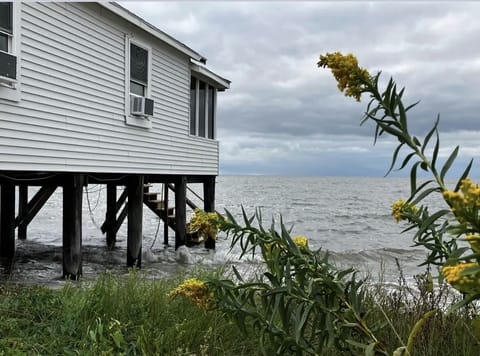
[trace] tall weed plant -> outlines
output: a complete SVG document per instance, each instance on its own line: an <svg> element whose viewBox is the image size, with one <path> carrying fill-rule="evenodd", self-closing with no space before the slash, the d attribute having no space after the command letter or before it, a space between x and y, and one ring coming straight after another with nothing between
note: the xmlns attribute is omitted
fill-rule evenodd
<svg viewBox="0 0 480 356"><path fill-rule="evenodd" d="M464 354L478 354L479 335L478 320L474 302L480 298L480 187L468 178L472 162L467 165L454 188L448 188L445 179L459 152L458 145L445 160L440 160L439 116L423 138L410 132L406 114L419 103L404 105L402 98L405 90L399 88L391 77L383 91L379 87L380 73L373 75L359 66L356 57L335 52L321 55L317 66L331 69L341 91L359 101L364 94L368 94L370 99L361 123L374 122L374 143L382 136L390 135L398 140L387 175L394 169L410 168L410 196L392 203L392 215L397 222L404 221L408 224L404 231L415 230L413 245L423 247L429 252L423 264L429 271L416 279L420 298L405 298L406 287L397 295L382 291L383 299L372 298L372 291L364 288L364 281L358 279L353 269L340 269L329 262L328 253L310 250L306 237L292 237L281 221L278 232L273 221L269 228L265 228L259 211L249 217L243 210L243 221L239 224L227 210L227 218L215 217L212 223L232 238L232 247L239 244L242 257L249 253L259 253L263 258L266 271L253 280L245 281L235 269L236 278L214 278L196 284L202 287L192 294L191 285L180 286L177 292L205 299L203 304L220 310L247 335L258 335L263 354L320 355L324 354L411 355L442 354L442 343L432 343L439 335L431 331L433 326L440 335L460 336L454 331L441 329L444 323L450 326L458 320L466 341L461 343ZM448 314L442 306L442 290L435 291L430 269L434 265L440 269L438 281L440 286L444 280L461 293L462 299L448 298ZM438 194L446 203L444 209L430 211L424 200L432 194ZM429 173L432 178L420 183L417 179L419 169ZM405 319L406 332L397 327L399 312ZM396 340L396 347L392 347L391 336ZM411 300L421 301L419 306Z"/></svg>

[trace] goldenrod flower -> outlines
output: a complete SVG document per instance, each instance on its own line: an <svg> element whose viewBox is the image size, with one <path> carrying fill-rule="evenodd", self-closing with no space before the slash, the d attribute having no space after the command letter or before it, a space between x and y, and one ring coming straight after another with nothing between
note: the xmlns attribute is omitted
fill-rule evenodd
<svg viewBox="0 0 480 356"><path fill-rule="evenodd" d="M293 236L293 240L296 245L301 248L308 248L308 241L307 237L300 235L298 235L294 237Z"/></svg>
<svg viewBox="0 0 480 356"><path fill-rule="evenodd" d="M320 61L316 64L320 67L329 67L338 83L337 85L340 91L345 91L345 96L349 96L353 97L358 101L360 101L361 94L365 91L366 85L370 79L370 75L366 69L359 67L357 58L352 54L343 55L339 52L329 53L320 56Z"/></svg>
<svg viewBox="0 0 480 356"><path fill-rule="evenodd" d="M206 212L198 208L193 211L195 215L191 218L190 223L190 227L191 231L198 231L199 235L205 239L209 238L216 239L218 231L219 222L219 218L217 212Z"/></svg>
<svg viewBox="0 0 480 356"><path fill-rule="evenodd" d="M280 244L277 242L268 242L263 245L264 252L264 256L265 260L270 260L273 258L278 256L284 249L282 249Z"/></svg>
<svg viewBox="0 0 480 356"><path fill-rule="evenodd" d="M402 220L407 219L408 215L415 214L418 210L418 208L414 205L410 203L408 203L400 199L394 202L391 207L392 209L392 216L393 216L396 223L398 223Z"/></svg>
<svg viewBox="0 0 480 356"><path fill-rule="evenodd" d="M480 292L480 274L476 273L468 275L461 275L467 268L478 267L478 263L474 262L469 263L461 263L454 265L444 266L442 269L442 273L448 283L452 285L456 290L466 293L475 294Z"/></svg>
<svg viewBox="0 0 480 356"><path fill-rule="evenodd" d="M169 298L173 298L177 296L182 296L186 298L191 300L194 304L201 308L206 309L212 306L213 299L212 294L208 290L206 283L195 278L192 278L185 281L176 288L167 294Z"/></svg>
<svg viewBox="0 0 480 356"><path fill-rule="evenodd" d="M479 218L478 214L480 207L480 187L468 178L466 178L461 181L460 190L457 192L446 190L443 193L444 198L449 204L453 213L454 213L457 220L462 224L469 226L477 227L479 224Z"/></svg>
<svg viewBox="0 0 480 356"><path fill-rule="evenodd" d="M472 234L470 234L466 236L466 238L470 245L472 249L475 253L480 253L480 235Z"/></svg>

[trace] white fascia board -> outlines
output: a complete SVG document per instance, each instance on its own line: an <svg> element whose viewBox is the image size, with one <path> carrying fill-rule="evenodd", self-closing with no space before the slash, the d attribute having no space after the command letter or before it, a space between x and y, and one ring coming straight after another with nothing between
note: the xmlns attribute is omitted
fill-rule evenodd
<svg viewBox="0 0 480 356"><path fill-rule="evenodd" d="M102 6L110 11L147 32L174 48L190 57L192 59L198 61L202 63L206 63L207 59L203 56L197 52L172 37L123 7L117 3L113 2L98 2L99 5Z"/></svg>
<svg viewBox="0 0 480 356"><path fill-rule="evenodd" d="M230 88L230 81L226 79L221 77L213 72L202 66L198 65L194 63L190 63L190 68L193 74L201 79L203 79L208 82L209 82L219 90L224 90Z"/></svg>

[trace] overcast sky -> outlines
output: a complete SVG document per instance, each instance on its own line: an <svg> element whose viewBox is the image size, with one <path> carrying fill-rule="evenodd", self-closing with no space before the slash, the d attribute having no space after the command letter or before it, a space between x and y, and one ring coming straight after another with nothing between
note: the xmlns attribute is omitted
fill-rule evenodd
<svg viewBox="0 0 480 356"><path fill-rule="evenodd" d="M219 94L217 116L221 174L319 175L338 176L383 176L388 169L395 142L385 137L373 147L373 125L358 126L368 98L359 103L339 92L330 71L317 68L318 54L336 51L356 54L361 65L373 73L381 70L386 81L392 75L399 85L406 87L406 103L422 100L410 117L411 132L423 137L433 123L437 113L441 113L441 152L445 156L459 143L462 149L454 171L460 171L471 157L476 160L475 176L480 176L480 62L480 2L389 2L385 1L313 2L202 2L143 2L131 1L120 4L208 58L207 66L216 73L232 81L230 90Z"/></svg>

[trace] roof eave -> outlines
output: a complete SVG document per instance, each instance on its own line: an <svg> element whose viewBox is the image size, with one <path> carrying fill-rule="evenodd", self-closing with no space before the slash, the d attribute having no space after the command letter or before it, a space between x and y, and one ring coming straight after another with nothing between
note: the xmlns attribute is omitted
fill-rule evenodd
<svg viewBox="0 0 480 356"><path fill-rule="evenodd" d="M203 56L189 47L175 39L169 35L154 26L115 2L98 2L99 5L102 6L110 11L154 36L172 47L188 56L194 60L206 64L207 59Z"/></svg>
<svg viewBox="0 0 480 356"><path fill-rule="evenodd" d="M228 80L220 76L204 67L199 65L195 63L190 63L190 68L193 73L207 80L208 81L213 83L218 90L222 91L226 89L229 89L230 87L231 82Z"/></svg>

